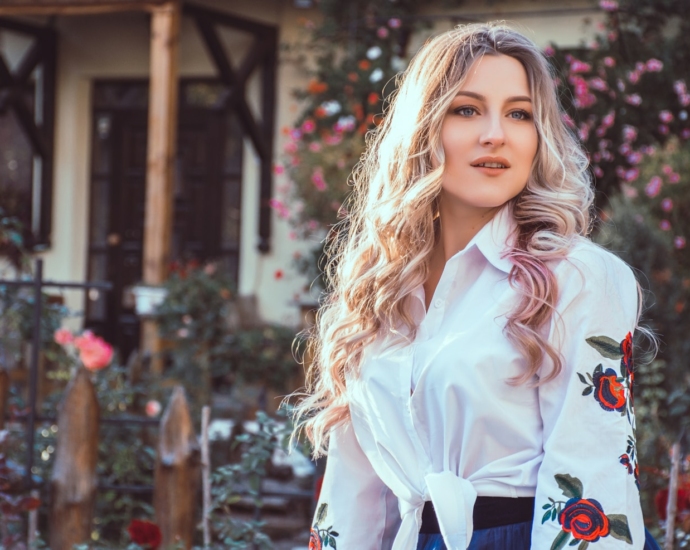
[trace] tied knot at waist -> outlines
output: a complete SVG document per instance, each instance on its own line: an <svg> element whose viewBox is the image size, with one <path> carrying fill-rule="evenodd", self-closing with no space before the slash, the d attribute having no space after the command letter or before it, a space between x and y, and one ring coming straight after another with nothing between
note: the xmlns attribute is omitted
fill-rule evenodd
<svg viewBox="0 0 690 550"><path fill-rule="evenodd" d="M471 482L449 471L437 473L432 473L425 476L425 493L411 501L400 499L400 507L402 522L392 550L412 550L416 548L418 534L421 526L422 511L426 501L431 501L435 509L441 533L448 550L464 550L468 547L472 537L473 529L473 511L477 493Z"/></svg>

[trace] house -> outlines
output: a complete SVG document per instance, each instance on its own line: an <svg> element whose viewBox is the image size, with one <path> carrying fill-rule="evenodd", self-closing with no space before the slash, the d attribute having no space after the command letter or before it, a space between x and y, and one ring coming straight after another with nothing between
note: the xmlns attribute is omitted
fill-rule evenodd
<svg viewBox="0 0 690 550"><path fill-rule="evenodd" d="M85 322L125 351L138 346L143 335L147 346L154 346L150 325L142 330L126 289L137 283L159 284L165 277L170 260L177 258L219 259L235 274L240 296L255 296L259 316L268 321L295 325L300 322L300 303L310 301L303 277L292 267L293 253L310 245L290 240L286 223L276 218L268 205L276 176L271 166L280 159L283 144L280 129L290 125L300 112L291 90L304 85L308 76L295 60L281 52L280 44L293 42L304 33L303 18L319 19L319 11L312 0L0 0L0 203L10 201L30 229L36 253L44 259L46 278L65 281L106 280L113 284L113 291L65 291L66 305L85 312ZM438 1L424 6L422 16L433 25L410 40L410 55L427 35L463 21L507 19L532 36L541 46L553 41L563 47L581 47L592 39L603 16L595 1L582 0L554 3L541 0L468 0L455 9Z"/></svg>

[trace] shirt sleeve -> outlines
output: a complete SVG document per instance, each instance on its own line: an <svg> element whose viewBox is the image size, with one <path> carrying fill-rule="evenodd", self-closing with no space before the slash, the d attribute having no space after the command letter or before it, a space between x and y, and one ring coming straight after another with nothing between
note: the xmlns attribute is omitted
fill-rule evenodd
<svg viewBox="0 0 690 550"><path fill-rule="evenodd" d="M596 249L563 261L555 270L560 296L551 326L550 343L561 350L562 370L555 378L539 386L539 403L544 435L543 460L538 475L532 536L532 549L547 550L575 547L579 550L640 549L644 547L644 528L639 495L632 388L633 375L632 338L637 316L637 285L630 268L610 253ZM545 361L544 369L551 369L553 364ZM543 370L539 375L544 378L550 370Z"/></svg>
<svg viewBox="0 0 690 550"><path fill-rule="evenodd" d="M382 550L391 549L400 519L397 499L389 488L380 480L357 441L352 425L349 421L335 427L331 432L325 474L310 534L309 550L325 550L329 548L341 550Z"/></svg>

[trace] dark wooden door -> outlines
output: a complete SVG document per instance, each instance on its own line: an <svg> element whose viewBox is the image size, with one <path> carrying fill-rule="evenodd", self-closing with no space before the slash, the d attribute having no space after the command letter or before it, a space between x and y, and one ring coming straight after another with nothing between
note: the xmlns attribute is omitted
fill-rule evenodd
<svg viewBox="0 0 690 550"><path fill-rule="evenodd" d="M133 106L133 108L100 110L95 113L94 148L92 178L89 278L93 280L105 279L112 283L114 289L106 295L90 293L87 308L87 324L116 346L124 359L139 344L140 328L129 289L142 280L143 237L146 184L147 109ZM181 109L179 116L177 156L174 169L174 211L171 259L180 261L217 259L229 256L235 259L226 263L237 269L238 231L233 232L237 242L228 244L223 239L227 224L223 220L232 212L239 212L240 195L238 191L241 172L241 140L227 138L233 129L226 116L211 108L190 107ZM235 143L234 149L228 147L228 143Z"/></svg>

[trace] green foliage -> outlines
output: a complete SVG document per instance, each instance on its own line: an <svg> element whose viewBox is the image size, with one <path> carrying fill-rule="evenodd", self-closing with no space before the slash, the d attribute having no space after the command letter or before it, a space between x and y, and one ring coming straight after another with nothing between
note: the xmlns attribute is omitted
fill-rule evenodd
<svg viewBox="0 0 690 550"><path fill-rule="evenodd" d="M210 388L214 381L235 384L262 382L274 389L285 390L290 378L297 373L299 366L292 355L292 343L295 338L295 330L277 325L251 329L240 329L232 317L237 314L233 281L222 269L211 263L204 266L190 266L174 271L165 285L169 293L157 312L161 334L174 345L170 355L171 367L165 376L183 383L189 392L196 407L210 402Z"/></svg>
<svg viewBox="0 0 690 550"><path fill-rule="evenodd" d="M19 360L26 350L22 348L23 343L31 342L33 338L33 323L35 299L34 289L26 287L20 288L0 285L0 348L5 355L5 361L12 364ZM41 349L48 360L54 363L65 364L68 360L63 348L54 342L53 335L70 313L65 306L52 302L48 294L41 293L41 312L40 337Z"/></svg>
<svg viewBox="0 0 690 550"><path fill-rule="evenodd" d="M28 260L28 252L25 246L24 237L24 226L18 218L7 213L5 209L0 206L0 256L8 259L13 266L19 271L23 271L26 269Z"/></svg>
<svg viewBox="0 0 690 550"><path fill-rule="evenodd" d="M238 502L244 497L249 497L256 506L261 506L261 484L267 473L266 468L276 448L287 449L293 426L290 420L291 414L285 409L281 409L279 416L280 420L276 420L261 412L256 415L259 426L258 432L238 435L232 445L242 447L241 462L220 467L212 474L212 512L211 521L214 537L218 542L213 544L211 548L224 548L249 549L256 545L261 549L271 550L273 546L269 538L262 531L263 523L256 521L246 521L233 517L230 507Z"/></svg>

